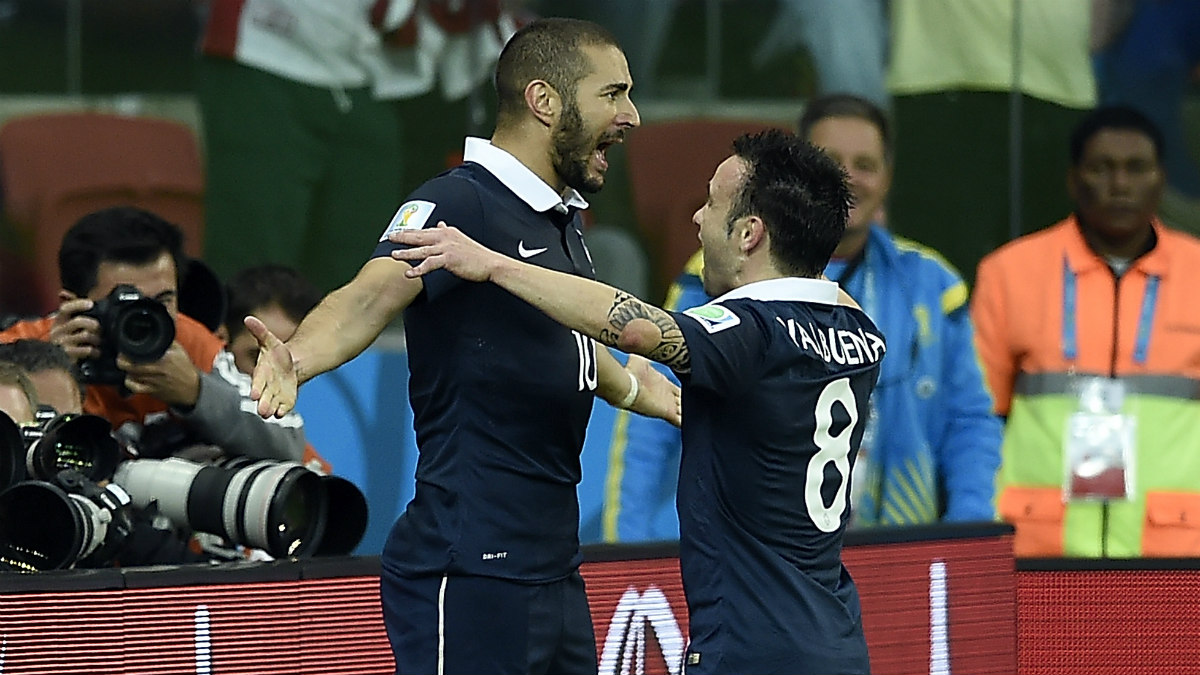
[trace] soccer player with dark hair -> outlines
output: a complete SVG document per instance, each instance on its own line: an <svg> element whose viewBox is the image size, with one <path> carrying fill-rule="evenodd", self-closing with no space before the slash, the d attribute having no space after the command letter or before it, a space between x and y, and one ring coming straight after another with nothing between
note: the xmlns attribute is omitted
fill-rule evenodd
<svg viewBox="0 0 1200 675"><path fill-rule="evenodd" d="M253 384L261 415L284 414L293 408L299 383L346 362L364 350L393 318L403 311L410 368L410 396L419 451L415 495L393 528L382 555L381 591L385 622L400 673L595 673L597 653L580 565L577 485L582 477L579 458L594 397L640 412L678 420L678 390L643 358L632 358L627 368L586 335L563 326L498 287L466 283L444 271L421 278L406 276L407 266L391 259L390 233L453 221L498 253L586 280L596 276L581 233L580 210L588 205L580 193L601 189L608 166L605 151L639 123L626 59L612 35L594 23L567 19L544 19L525 26L506 45L497 64L498 120L491 140L467 138L464 163L426 182L403 203L379 239L380 245L352 281L323 299L285 345L253 316L245 320L261 347Z"/></svg>
<svg viewBox="0 0 1200 675"><path fill-rule="evenodd" d="M678 501L681 528L680 561L689 611L690 643L686 657L687 673L867 673L869 665L857 591L841 560L842 539L851 513L847 490L886 343L880 331L850 297L821 275L847 224L850 195L841 166L808 142L780 130L737 138L732 156L719 165L710 183L708 201L694 214L705 259L703 282L712 302L683 312L667 312L600 283L523 263L484 247L453 227L395 231L389 238L404 248L391 255L417 265L406 272L411 277L452 273L514 294L563 324L610 346L667 364L679 375L683 390L683 445Z"/></svg>

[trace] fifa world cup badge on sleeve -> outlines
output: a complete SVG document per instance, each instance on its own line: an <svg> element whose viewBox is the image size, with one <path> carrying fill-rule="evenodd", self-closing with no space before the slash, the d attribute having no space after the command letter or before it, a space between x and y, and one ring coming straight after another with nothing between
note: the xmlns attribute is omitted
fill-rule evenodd
<svg viewBox="0 0 1200 675"><path fill-rule="evenodd" d="M715 333L739 325L741 320L735 313L718 304L708 304L685 310L683 313L699 322L709 333Z"/></svg>
<svg viewBox="0 0 1200 675"><path fill-rule="evenodd" d="M1078 409L1067 420L1064 443L1064 497L1068 500L1124 500L1130 498L1134 482L1136 417L1122 413L1125 391L1124 383L1119 380L1097 377L1087 377L1077 381Z"/></svg>
<svg viewBox="0 0 1200 675"><path fill-rule="evenodd" d="M405 203L400 207L379 239L380 242L386 241L389 235L400 230L413 229L421 229L427 221L436 207L434 203L422 200L413 200Z"/></svg>

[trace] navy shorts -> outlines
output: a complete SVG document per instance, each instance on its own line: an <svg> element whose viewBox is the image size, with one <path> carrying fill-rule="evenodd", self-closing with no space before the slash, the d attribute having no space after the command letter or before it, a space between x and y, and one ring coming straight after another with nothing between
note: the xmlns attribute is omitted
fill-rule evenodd
<svg viewBox="0 0 1200 675"><path fill-rule="evenodd" d="M596 675L598 666L594 634L583 580L577 571L562 580L541 584L526 584L495 578L472 576L401 577L384 572L380 583L385 625L396 661L396 675L515 674Z"/></svg>

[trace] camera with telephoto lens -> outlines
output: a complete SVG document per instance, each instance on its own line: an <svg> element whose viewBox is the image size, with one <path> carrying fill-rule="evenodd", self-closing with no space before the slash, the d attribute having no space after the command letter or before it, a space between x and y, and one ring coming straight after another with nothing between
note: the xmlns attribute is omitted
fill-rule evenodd
<svg viewBox="0 0 1200 675"><path fill-rule="evenodd" d="M136 363L147 363L160 360L175 339L175 326L172 317L161 302L144 296L132 285L118 285L103 299L96 301L91 309L79 314L94 318L99 322L101 339L99 356L79 363L80 378L84 383L118 385L124 383L125 375L116 365L117 355L122 354Z"/></svg>
<svg viewBox="0 0 1200 675"><path fill-rule="evenodd" d="M219 535L231 543L261 549L275 558L346 554L357 544L365 529L366 519L365 499L349 481L320 475L297 463L241 457L228 458L215 463L200 463L173 457L165 459L138 459L125 461L118 466L113 480L128 491L135 505L142 509L153 505L174 524L187 529ZM336 527L329 528L331 514Z"/></svg>
<svg viewBox="0 0 1200 675"><path fill-rule="evenodd" d="M180 458L154 459L126 459L106 419L91 415L56 415L51 408L41 407L34 424L20 426L0 412L0 570L28 572L107 564L116 558L132 528L132 510L153 507L179 528L218 535L235 544L260 548L275 558L349 554L362 538L367 524L367 502L356 486L343 478L321 475L297 463L234 457L215 463L198 463Z"/></svg>
<svg viewBox="0 0 1200 675"><path fill-rule="evenodd" d="M111 475L122 455L105 419L92 415L56 415L52 409L42 407L33 425L17 425L6 415L0 414L0 537L0 569L23 572L71 568L80 562L97 566L110 562L116 555L131 530L130 497L120 486L110 483L102 485Z"/></svg>

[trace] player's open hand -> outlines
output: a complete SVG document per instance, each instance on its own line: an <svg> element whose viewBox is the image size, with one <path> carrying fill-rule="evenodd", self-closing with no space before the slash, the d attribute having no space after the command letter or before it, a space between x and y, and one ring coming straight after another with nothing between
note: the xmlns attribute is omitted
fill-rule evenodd
<svg viewBox="0 0 1200 675"><path fill-rule="evenodd" d="M265 419L273 416L281 418L294 408L298 392L298 380L291 350L268 329L262 321L253 316L247 316L244 321L246 327L259 343L259 353L252 377L251 398L258 401L257 413Z"/></svg>
<svg viewBox="0 0 1200 675"><path fill-rule="evenodd" d="M677 426L681 426L681 390L677 385L653 366L651 361L639 355L631 354L625 367L639 380L640 390L638 396L629 409L640 414L663 419Z"/></svg>
<svg viewBox="0 0 1200 675"><path fill-rule="evenodd" d="M439 221L437 227L417 230L399 230L389 235L388 239L393 243L406 245L410 248L393 251L391 255L394 259L410 262L414 266L404 273L410 278L416 278L437 269L444 269L465 280L482 282L489 280L496 265L504 261L505 257L479 244L456 228L449 226L443 221Z"/></svg>

